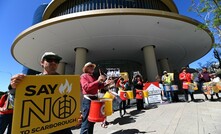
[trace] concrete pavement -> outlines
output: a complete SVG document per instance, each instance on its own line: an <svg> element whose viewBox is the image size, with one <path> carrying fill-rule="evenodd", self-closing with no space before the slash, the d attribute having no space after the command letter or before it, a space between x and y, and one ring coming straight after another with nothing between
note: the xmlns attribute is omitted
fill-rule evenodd
<svg viewBox="0 0 221 134"><path fill-rule="evenodd" d="M140 112L137 111L135 105L128 109L127 110L128 114L121 118L119 114L119 111L115 111L111 116L108 116L107 120L113 124L108 126L108 128L102 128L100 122L95 124L94 130L94 134L221 134L221 101L200 101L198 102L192 102L188 103L186 102L166 103L158 104L154 106L149 106L149 108ZM201 94L196 94L194 99L204 99L204 96ZM80 134L80 128L76 128L72 130L73 134Z"/></svg>

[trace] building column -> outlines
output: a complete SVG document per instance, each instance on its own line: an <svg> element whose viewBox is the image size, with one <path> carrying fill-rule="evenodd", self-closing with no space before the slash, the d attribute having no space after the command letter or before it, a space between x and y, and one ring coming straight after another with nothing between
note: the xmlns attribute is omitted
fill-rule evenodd
<svg viewBox="0 0 221 134"><path fill-rule="evenodd" d="M164 58L166 59L161 59L159 60L160 66L162 71L165 71L170 72L171 71L170 68L168 61L168 58Z"/></svg>
<svg viewBox="0 0 221 134"><path fill-rule="evenodd" d="M87 49L85 48L75 48L76 57L75 55L76 59L75 57L75 74L79 74L78 75L82 74L82 69L85 63L86 63L86 59Z"/></svg>
<svg viewBox="0 0 221 134"><path fill-rule="evenodd" d="M62 75L65 74L65 69L66 63L64 62L60 62L57 69L57 72Z"/></svg>
<svg viewBox="0 0 221 134"><path fill-rule="evenodd" d="M150 81L155 81L155 78L158 74L158 72L156 58L154 48L154 46L147 46L143 48L142 48L144 55L144 59L146 70L147 76L147 80Z"/></svg>
<svg viewBox="0 0 221 134"><path fill-rule="evenodd" d="M75 48L75 55L76 53L75 58L75 74L78 75L82 74L82 69L86 62L86 55L88 50L85 48ZM83 100L83 95L81 91L80 98L80 103L81 105ZM82 104L80 110L82 111L83 110L82 108Z"/></svg>

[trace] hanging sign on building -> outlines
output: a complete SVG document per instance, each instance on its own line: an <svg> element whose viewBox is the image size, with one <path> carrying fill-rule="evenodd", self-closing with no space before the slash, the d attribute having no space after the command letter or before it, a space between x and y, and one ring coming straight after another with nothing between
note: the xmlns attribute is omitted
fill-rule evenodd
<svg viewBox="0 0 221 134"><path fill-rule="evenodd" d="M31 133L49 133L67 128L72 127L78 124L78 119L80 116L80 77L76 75L45 75L43 76L26 76L18 86L16 89L15 102L14 112L13 116L13 120L12 133L28 134Z"/></svg>
<svg viewBox="0 0 221 134"><path fill-rule="evenodd" d="M149 94L148 98L148 102L151 103L157 103L162 101L161 98L161 91L162 91L160 87L159 88L159 83L157 82L149 82L145 83L145 84L143 89L148 91L148 96Z"/></svg>

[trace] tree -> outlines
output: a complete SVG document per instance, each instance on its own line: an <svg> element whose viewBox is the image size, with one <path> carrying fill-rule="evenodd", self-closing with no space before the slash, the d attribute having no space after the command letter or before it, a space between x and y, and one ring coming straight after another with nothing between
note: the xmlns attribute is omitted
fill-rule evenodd
<svg viewBox="0 0 221 134"><path fill-rule="evenodd" d="M199 25L199 28L205 29L205 31L208 27L211 30L215 38L216 37L220 37L215 39L218 39L218 42L220 42L221 32L221 0L191 0L192 2L192 6L191 4L190 11L196 12L195 13L203 20L203 24Z"/></svg>
<svg viewBox="0 0 221 134"><path fill-rule="evenodd" d="M205 30L210 29L211 32L215 39L215 43L213 44L214 48L214 56L219 62L219 68L221 68L221 64L220 53L218 52L218 48L221 48L221 11L221 0L191 0L192 4L190 8L190 11L196 12L198 16L202 19L203 23L198 26L199 29L203 29Z"/></svg>

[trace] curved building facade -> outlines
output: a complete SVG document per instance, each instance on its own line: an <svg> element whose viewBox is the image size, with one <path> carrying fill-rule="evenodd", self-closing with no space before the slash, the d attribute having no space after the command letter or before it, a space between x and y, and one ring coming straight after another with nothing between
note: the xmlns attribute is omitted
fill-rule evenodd
<svg viewBox="0 0 221 134"><path fill-rule="evenodd" d="M42 16L44 12L44 11L46 8L48 4L43 4L41 5L36 9L34 14L33 19L32 25L36 24L42 21ZM23 66L22 74L23 73L29 75L33 75L41 73L38 71L36 71L27 67Z"/></svg>
<svg viewBox="0 0 221 134"><path fill-rule="evenodd" d="M58 71L63 74L81 74L83 65L89 61L96 63L101 68L120 68L120 70L131 74L136 71L140 71L148 81L155 81L155 76L159 74L164 70L171 72L189 64L205 55L212 47L214 41L208 30L197 30L197 27L200 23L194 19L180 15L179 14L176 6L172 0L84 0L52 0L44 10L42 17L42 21L23 31L15 40L12 47L12 53L15 59L22 64L27 67L34 70L40 71L41 69L39 62L41 55L46 51L52 51L62 56L63 58ZM26 49L30 52L23 53Z"/></svg>

